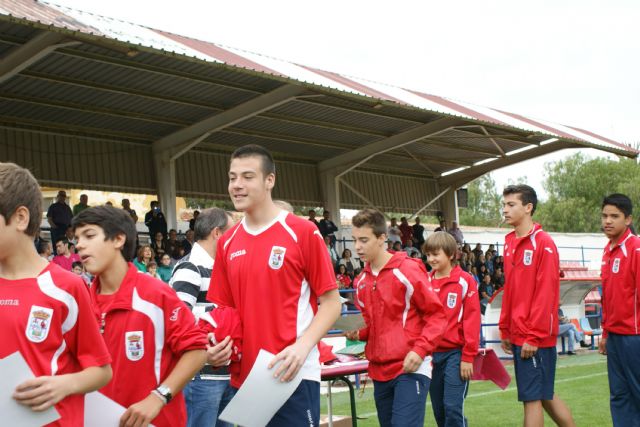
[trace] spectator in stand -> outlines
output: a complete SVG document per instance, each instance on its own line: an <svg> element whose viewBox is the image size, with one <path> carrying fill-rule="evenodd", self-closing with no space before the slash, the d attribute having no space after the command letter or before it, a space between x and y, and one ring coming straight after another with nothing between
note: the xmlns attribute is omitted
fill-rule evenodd
<svg viewBox="0 0 640 427"><path fill-rule="evenodd" d="M345 265L347 273L352 278L359 273L360 269L359 268L359 264L352 258L352 254L349 249L345 249L342 254L342 256L339 262L339 265Z"/></svg>
<svg viewBox="0 0 640 427"><path fill-rule="evenodd" d="M503 256L498 256L494 258L494 270L500 269L500 270L504 271L504 260Z"/></svg>
<svg viewBox="0 0 640 427"><path fill-rule="evenodd" d="M168 246L163 234L159 231L154 234L154 238L150 245L153 250L158 261L160 260L161 256L168 252Z"/></svg>
<svg viewBox="0 0 640 427"><path fill-rule="evenodd" d="M160 263L157 270L160 279L166 283L169 283L172 274L173 268L171 261L171 257L167 254L163 254L160 258Z"/></svg>
<svg viewBox="0 0 640 427"><path fill-rule="evenodd" d="M74 232L72 227L68 227L65 233L65 239L74 247L72 251L70 252L75 253L75 246L77 242Z"/></svg>
<svg viewBox="0 0 640 427"><path fill-rule="evenodd" d="M584 332L577 330L576 326L572 323L570 319L564 315L563 310L559 307L558 314L559 324L558 337L566 337L568 342L568 348L567 355L575 355L574 348L575 344L579 343L581 347L590 347L584 340Z"/></svg>
<svg viewBox="0 0 640 427"><path fill-rule="evenodd" d="M414 247L420 250L425 242L424 233L425 229L420 223L420 217L416 217L414 226L412 226L413 232Z"/></svg>
<svg viewBox="0 0 640 427"><path fill-rule="evenodd" d="M73 210L72 212L74 216L81 212L89 207L88 204L88 197L85 193L80 196L80 200L78 204L74 205Z"/></svg>
<svg viewBox="0 0 640 427"><path fill-rule="evenodd" d="M138 248L136 257L133 261L133 263L140 272L147 273L147 267L150 262L154 260L155 255L153 249L148 245L143 245Z"/></svg>
<svg viewBox="0 0 640 427"><path fill-rule="evenodd" d="M56 243L56 250L57 254L52 260L52 262L58 265L67 271L72 271L72 267L73 263L81 261L80 257L75 253L71 253L70 248L70 243L64 238L60 238Z"/></svg>
<svg viewBox="0 0 640 427"><path fill-rule="evenodd" d="M392 252L399 252L403 250L401 242L397 241L398 242L394 242L392 248Z"/></svg>
<svg viewBox="0 0 640 427"><path fill-rule="evenodd" d="M333 266L335 270L339 260L339 258L334 246L332 245L331 244L331 240L329 236L324 236L323 238L325 245L326 246Z"/></svg>
<svg viewBox="0 0 640 427"><path fill-rule="evenodd" d="M451 225L451 229L447 231L450 233L449 234L453 236L459 246L464 244L464 237L462 231L458 227L457 221L453 221Z"/></svg>
<svg viewBox="0 0 640 427"><path fill-rule="evenodd" d="M316 226L316 227L320 228L319 223L315 218L316 217L316 213L315 210L311 209L310 211L309 209L309 221L313 222Z"/></svg>
<svg viewBox="0 0 640 427"><path fill-rule="evenodd" d="M481 281L478 270L477 269L475 266L472 266L471 269L471 273L472 277L476 280L477 285L479 286Z"/></svg>
<svg viewBox="0 0 640 427"><path fill-rule="evenodd" d="M335 232L337 232L338 228L335 224L330 218L330 211L324 209L323 214L323 218L319 222L319 230L323 237L328 236L330 237L331 245L335 247L336 239Z"/></svg>
<svg viewBox="0 0 640 427"><path fill-rule="evenodd" d="M446 227L446 223L444 220L440 220L439 222L439 226L435 229L434 228L434 232L443 231L447 231Z"/></svg>
<svg viewBox="0 0 640 427"><path fill-rule="evenodd" d="M486 271L486 259L484 254L482 252L477 258L476 256L475 264L474 264L478 271L480 273L483 267Z"/></svg>
<svg viewBox="0 0 640 427"><path fill-rule="evenodd" d="M464 252L461 252L460 255L459 264L462 270L468 273L470 273L468 265L468 254Z"/></svg>
<svg viewBox="0 0 640 427"><path fill-rule="evenodd" d="M184 255L189 254L193 246L194 242L194 230L190 229L188 230L187 230L185 234L185 238L181 243L182 246L184 250Z"/></svg>
<svg viewBox="0 0 640 427"><path fill-rule="evenodd" d="M38 253L40 256L48 261L51 261L52 257L52 247L51 243L47 240L43 239L40 239L38 243L37 248Z"/></svg>
<svg viewBox="0 0 640 427"><path fill-rule="evenodd" d="M465 242L462 248L462 252L466 253L467 254L471 254L472 252L469 244Z"/></svg>
<svg viewBox="0 0 640 427"><path fill-rule="evenodd" d="M485 256L485 262L484 264L489 275L493 276L494 272L495 272L493 260L492 258ZM489 255L490 254L492 253L488 251Z"/></svg>
<svg viewBox="0 0 640 427"><path fill-rule="evenodd" d="M154 261L152 261L148 263L147 268L147 274L156 279L161 280L161 279L157 271L158 267L158 264Z"/></svg>
<svg viewBox="0 0 640 427"><path fill-rule="evenodd" d="M183 246L177 239L177 232L174 228L169 231L169 237L167 243L166 252L170 255L172 259L177 260L181 258L179 253L179 249Z"/></svg>
<svg viewBox="0 0 640 427"><path fill-rule="evenodd" d="M73 217L73 214L71 209L65 202L67 196L65 190L60 190L57 195L56 202L50 205L47 212L47 220L51 228L51 240L55 242L64 237L67 229L71 225L71 221ZM54 254L57 254L55 247L54 249Z"/></svg>
<svg viewBox="0 0 640 427"><path fill-rule="evenodd" d="M138 220L138 217L135 210L130 207L130 200L128 199L122 199L122 209L129 213L135 224Z"/></svg>
<svg viewBox="0 0 640 427"><path fill-rule="evenodd" d="M336 280L338 284L339 289L348 289L352 287L352 277L348 274L346 266L344 264L340 264L338 268L338 272L336 276Z"/></svg>
<svg viewBox="0 0 640 427"><path fill-rule="evenodd" d="M401 217L401 222L399 226L400 231L401 235L401 242L405 242L411 241L411 245L413 246L413 229L408 223L408 221L406 217Z"/></svg>
<svg viewBox="0 0 640 427"><path fill-rule="evenodd" d="M422 253L418 249L414 247L414 242L412 238L411 240L407 240L403 249L406 252L408 256L414 258L414 254L418 256L416 257L421 257Z"/></svg>
<svg viewBox="0 0 640 427"><path fill-rule="evenodd" d="M484 255L484 251L482 249L482 245L479 243L477 243L475 248L474 248L472 252L477 260L480 256L480 255Z"/></svg>
<svg viewBox="0 0 640 427"><path fill-rule="evenodd" d="M200 211L198 210L194 210L192 219L189 220L189 230L194 231L195 227L195 223L200 213Z"/></svg>
<svg viewBox="0 0 640 427"><path fill-rule="evenodd" d="M167 232L167 223L164 215L161 211L158 201L157 200L150 203L150 211L145 214L145 224L148 228L150 236L155 236L157 232L162 233L163 238L166 238Z"/></svg>
<svg viewBox="0 0 640 427"><path fill-rule="evenodd" d="M484 275L482 280L479 286L478 292L480 300L482 314L484 314L486 309L486 305L487 305L493 293L493 286L491 282L491 276L488 275Z"/></svg>
<svg viewBox="0 0 640 427"><path fill-rule="evenodd" d="M390 223L390 225L388 229L388 241L392 242L392 248L396 247L395 246L396 241L397 242L401 243L402 242L401 237L401 233L399 228L397 224L397 220L395 218L391 218Z"/></svg>
<svg viewBox="0 0 640 427"><path fill-rule="evenodd" d="M492 281L495 287L495 290L501 289L504 285L505 280L503 272L501 268L496 268L493 276Z"/></svg>
<svg viewBox="0 0 640 427"><path fill-rule="evenodd" d="M72 264L72 272L77 275L80 276L87 286L91 285L92 278L91 277L84 269L82 262L78 261Z"/></svg>

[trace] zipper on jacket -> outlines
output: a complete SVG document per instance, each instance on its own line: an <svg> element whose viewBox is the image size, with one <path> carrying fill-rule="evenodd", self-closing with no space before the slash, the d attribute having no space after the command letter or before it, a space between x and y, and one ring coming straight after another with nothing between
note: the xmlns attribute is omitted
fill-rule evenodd
<svg viewBox="0 0 640 427"><path fill-rule="evenodd" d="M377 281L378 280L374 279L373 284L373 288L374 292L376 289L376 285Z"/></svg>

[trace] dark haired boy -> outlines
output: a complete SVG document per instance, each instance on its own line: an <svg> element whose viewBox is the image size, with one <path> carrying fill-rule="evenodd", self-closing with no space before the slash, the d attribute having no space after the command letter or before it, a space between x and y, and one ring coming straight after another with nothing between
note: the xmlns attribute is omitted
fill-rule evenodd
<svg viewBox="0 0 640 427"><path fill-rule="evenodd" d="M245 214L244 219L227 231L219 240L207 299L221 307L234 307L242 320L243 336L243 351L239 372L231 372L231 385L238 389L247 377L261 348L278 355L269 364L270 369L280 362L274 370L274 376L282 381L289 381L300 374L302 381L294 393L269 422L269 425L318 425L320 406L320 369L318 343L339 316L341 307L335 277L327 249L319 230L312 222L298 217L277 206L272 199L272 191L276 182L275 165L270 153L261 146L249 145L238 148L231 156L228 190L235 209Z"/></svg>
<svg viewBox="0 0 640 427"><path fill-rule="evenodd" d="M504 256L505 278L504 293L499 326L504 353L513 354L519 401L524 403L524 426L544 426L543 407L558 426L575 426L569 407L554 394L559 297L559 255L555 244L550 236L532 218L537 205L536 191L528 185L510 185L503 190L503 208L504 220L515 229L505 237Z"/></svg>
<svg viewBox="0 0 640 427"><path fill-rule="evenodd" d="M467 426L464 414L464 400L468 391L469 382L473 374L473 361L478 352L481 318L477 284L471 275L463 271L456 263L457 243L454 237L448 232L440 231L429 235L423 249L432 268L430 272L432 287L438 295L446 313L447 323L444 336L433 353L433 370L430 388L431 401L435 419L439 427L450 426Z"/></svg>
<svg viewBox="0 0 640 427"><path fill-rule="evenodd" d="M84 210L73 219L73 225L78 242L77 247L85 269L96 277L90 291L95 313L99 320L100 330L113 358L113 380L100 392L128 409L121 418L121 426L145 426L152 422L155 426L162 427L185 425L186 417L184 398L180 392L184 386L203 365L205 358L206 336L196 325L192 314L177 297L176 293L162 282L146 274L138 274L137 268L130 262L133 256L136 237L135 225L127 211L108 206L99 206Z"/></svg>
<svg viewBox="0 0 640 427"><path fill-rule="evenodd" d="M99 389L111 379L110 355L98 331L98 327L92 311L86 287L80 278L39 256L33 244L33 238L38 232L42 213L41 202L42 196L37 182L29 171L11 163L0 163L0 301L0 359L19 351L36 377L18 386L13 396L18 402L36 411L42 411L54 405L61 418L47 426L82 426L84 414L84 394Z"/></svg>
<svg viewBox="0 0 640 427"><path fill-rule="evenodd" d="M602 228L609 241L604 248L601 267L602 287L603 292L602 303L602 320L603 336L599 344L599 352L607 355L607 360L610 394L610 407L614 426L628 426L640 424L640 368L636 360L640 352L640 320L637 314L640 307L639 299L640 281L640 239L631 233L632 215L632 202L627 196L620 194L612 194L603 199L601 216Z"/></svg>
<svg viewBox="0 0 640 427"><path fill-rule="evenodd" d="M369 362L369 375L374 382L374 395L380 426L423 426L426 401L431 375L431 354L436 348L443 335L446 322L444 309L432 287L421 260L409 258L403 250L392 254L386 250L386 220L380 211L365 208L352 218L352 230L357 255L367 263L362 272L353 283L356 293L355 302L362 312L366 326L358 331L351 331L346 334L348 339L366 341L365 353Z"/></svg>

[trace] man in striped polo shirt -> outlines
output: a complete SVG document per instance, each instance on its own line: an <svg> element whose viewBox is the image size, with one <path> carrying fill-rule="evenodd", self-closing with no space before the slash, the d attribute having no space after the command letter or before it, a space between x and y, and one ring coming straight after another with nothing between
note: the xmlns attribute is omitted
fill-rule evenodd
<svg viewBox="0 0 640 427"><path fill-rule="evenodd" d="M190 253L178 261L173 271L170 283L180 299L191 309L196 317L213 308L214 305L206 301L206 295L210 285L210 281L218 240L233 223L230 215L220 208L211 208L202 211L195 222L195 242ZM183 392L186 400L188 420L187 427L201 427L228 426L229 424L218 420L218 416L233 396L229 383L229 371L227 366L216 367L229 358L233 344L228 337L223 341L208 350L208 363L185 388Z"/></svg>

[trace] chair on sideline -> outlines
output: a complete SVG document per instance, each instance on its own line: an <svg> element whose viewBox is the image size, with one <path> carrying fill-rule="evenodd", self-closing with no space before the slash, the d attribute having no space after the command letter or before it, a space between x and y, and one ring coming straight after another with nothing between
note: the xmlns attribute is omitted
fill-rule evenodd
<svg viewBox="0 0 640 427"><path fill-rule="evenodd" d="M591 337L591 349L594 350L595 348L595 337L602 335L602 329L592 329L589 322L587 318L581 318L580 321L580 326L585 335Z"/></svg>

